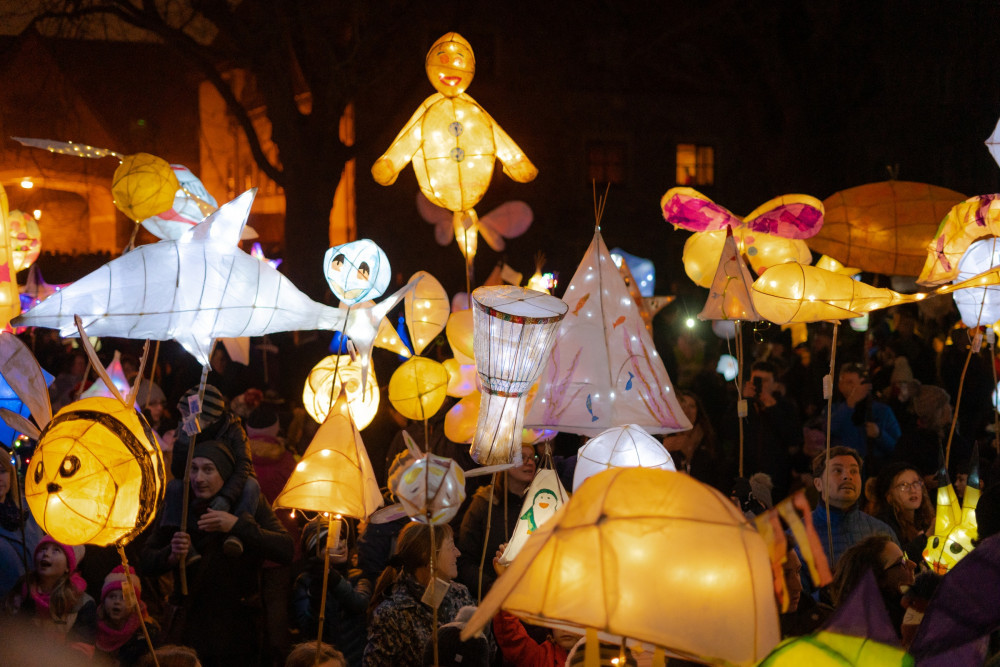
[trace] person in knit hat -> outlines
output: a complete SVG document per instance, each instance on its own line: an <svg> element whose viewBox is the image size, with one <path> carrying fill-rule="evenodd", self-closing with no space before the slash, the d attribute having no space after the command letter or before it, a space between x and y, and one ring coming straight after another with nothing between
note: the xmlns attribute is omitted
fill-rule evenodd
<svg viewBox="0 0 1000 667"><path fill-rule="evenodd" d="M72 648L93 656L96 633L96 602L85 592L86 584L76 570L79 561L83 556L83 546L71 546L60 543L49 536L44 536L34 550L33 559L34 568L20 580L8 597L7 602L8 612L23 616L42 629L47 638L66 643Z"/></svg>
<svg viewBox="0 0 1000 667"><path fill-rule="evenodd" d="M141 583L133 568L126 573L124 567L119 565L105 578L101 593L101 603L97 610L97 626L96 653L114 664L133 665L149 651L142 625L145 624L152 641L158 635L159 626L149 615L141 598Z"/></svg>
<svg viewBox="0 0 1000 667"><path fill-rule="evenodd" d="M171 472L175 479L167 485L163 520L179 527L182 511L183 483L188 451L192 437L189 432L196 432L195 443L203 441L213 441L221 443L228 448L233 462L233 474L227 476L225 486L213 497L210 508L239 516L245 512L253 513L261 494L254 470L248 436L239 418L227 408L226 399L217 388L210 384L205 386L199 413L192 415L191 406L197 404L198 387L190 388L180 400L177 406L183 421L177 432L171 463ZM230 536L225 542L225 554L231 557L238 557L243 551L243 543L235 536Z"/></svg>

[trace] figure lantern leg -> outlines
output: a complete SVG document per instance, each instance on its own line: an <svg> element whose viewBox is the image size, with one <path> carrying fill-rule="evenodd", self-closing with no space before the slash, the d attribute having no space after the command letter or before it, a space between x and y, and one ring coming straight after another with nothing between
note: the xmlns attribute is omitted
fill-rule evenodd
<svg viewBox="0 0 1000 667"><path fill-rule="evenodd" d="M189 442L184 470L182 500L182 511L180 531L187 533L188 511L190 492L190 471L197 434L191 434ZM188 595L186 568L187 554L180 557L179 566L182 595ZM210 366L204 365L202 371L198 394L200 406L203 399Z"/></svg>
<svg viewBox="0 0 1000 667"><path fill-rule="evenodd" d="M330 514L328 520L328 528L324 559L324 566L320 610L318 622L318 633L316 643L316 664L319 664L322 651L322 642L325 620L328 581L330 566L330 552L338 548L339 544L341 516Z"/></svg>
<svg viewBox="0 0 1000 667"><path fill-rule="evenodd" d="M477 252L478 240L478 216L472 208L465 211L457 211L453 213L453 225L455 236L466 263L466 292L469 306L471 309L471 294L474 281L474 272L473 263Z"/></svg>

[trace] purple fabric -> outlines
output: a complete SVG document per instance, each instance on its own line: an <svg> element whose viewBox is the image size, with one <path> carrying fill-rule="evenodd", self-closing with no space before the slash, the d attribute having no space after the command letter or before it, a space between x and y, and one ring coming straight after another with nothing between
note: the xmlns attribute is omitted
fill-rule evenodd
<svg viewBox="0 0 1000 667"><path fill-rule="evenodd" d="M822 629L854 637L865 637L871 640L896 647L900 646L899 638L893 626L873 573L869 571L863 577L857 586L836 609Z"/></svg>
<svg viewBox="0 0 1000 667"><path fill-rule="evenodd" d="M823 220L823 213L814 207L801 203L796 203L779 206L764 213L747 222L752 231L767 233L790 239L804 239L814 236L822 226Z"/></svg>
<svg viewBox="0 0 1000 667"><path fill-rule="evenodd" d="M957 646L962 649L1000 628L1000 605L996 604L1000 597L1000 535L985 539L971 552L954 566L943 579L930 603L910 650L911 654L922 661L933 656L948 655L950 650ZM958 661L952 658L950 663L940 664L972 664Z"/></svg>
<svg viewBox="0 0 1000 667"><path fill-rule="evenodd" d="M728 226L739 227L743 221L723 207L710 201L681 194L676 194L671 197L663 208L663 214L666 221L680 228L696 232L721 230Z"/></svg>

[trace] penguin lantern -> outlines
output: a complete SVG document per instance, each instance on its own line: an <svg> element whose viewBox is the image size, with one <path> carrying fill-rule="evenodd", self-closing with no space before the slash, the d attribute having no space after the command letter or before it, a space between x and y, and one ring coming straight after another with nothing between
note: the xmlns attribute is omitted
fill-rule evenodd
<svg viewBox="0 0 1000 667"><path fill-rule="evenodd" d="M39 442L27 469L25 491L28 506L41 528L59 542L66 544L125 545L149 525L163 496L165 482L163 461L149 425L134 407L134 388L126 400L105 377L113 398L93 397L71 403L52 417L41 369L28 349L12 334L0 333L0 355L3 375L13 380L12 387L30 408L32 417L41 428L19 415L2 410L3 419L12 427ZM103 367L94 363L104 378Z"/></svg>

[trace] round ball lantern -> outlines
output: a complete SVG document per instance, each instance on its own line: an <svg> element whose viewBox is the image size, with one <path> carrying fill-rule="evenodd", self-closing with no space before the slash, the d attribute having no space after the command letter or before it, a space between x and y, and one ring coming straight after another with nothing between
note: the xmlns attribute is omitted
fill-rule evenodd
<svg viewBox="0 0 1000 667"><path fill-rule="evenodd" d="M359 431L369 425L377 412L380 399L380 392L373 368L369 369L369 379L366 388L362 391L361 374L361 363L351 360L350 355L330 355L322 360L310 371L303 389L303 404L308 414L318 423L323 423L326 419L332 404L340 394L342 385L346 391L346 398L350 415Z"/></svg>
<svg viewBox="0 0 1000 667"><path fill-rule="evenodd" d="M441 363L424 357L412 357L397 368L390 380L388 388L389 399L395 409L408 419L419 420L428 419L440 409L446 399L449 380L449 373Z"/></svg>
<svg viewBox="0 0 1000 667"><path fill-rule="evenodd" d="M415 520L433 525L447 524L456 514L465 498L465 475L461 467L451 458L428 455L411 463L399 476L393 489L393 493L400 501L407 514Z"/></svg>
<svg viewBox="0 0 1000 667"><path fill-rule="evenodd" d="M370 239L362 239L333 247L328 249L324 258L324 268L327 281L335 296L345 305L349 306L381 296L389 284L391 277L391 268L387 257L382 249Z"/></svg>
<svg viewBox="0 0 1000 667"><path fill-rule="evenodd" d="M172 207L175 194L180 188L180 184L169 163L159 157L146 153L138 153L134 155L125 156L113 176L112 193L116 207L132 220L139 221L166 211Z"/></svg>
<svg viewBox="0 0 1000 667"><path fill-rule="evenodd" d="M43 530L59 542L74 545L89 543L99 545L125 544L149 525L163 496L165 479L162 457L148 424L133 408L127 407L116 399L97 397L80 400L61 409L41 433L38 446L27 470L25 495L32 514Z"/></svg>

